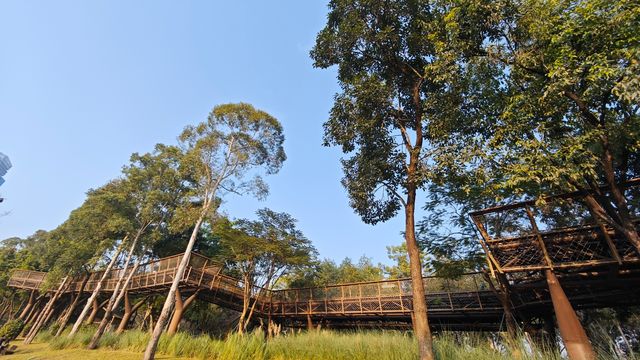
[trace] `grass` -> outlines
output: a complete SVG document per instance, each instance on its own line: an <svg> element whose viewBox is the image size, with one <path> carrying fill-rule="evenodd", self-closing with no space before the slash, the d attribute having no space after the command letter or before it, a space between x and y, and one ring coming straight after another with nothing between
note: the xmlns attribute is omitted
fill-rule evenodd
<svg viewBox="0 0 640 360"><path fill-rule="evenodd" d="M140 352L135 352L119 350L118 351L101 349L97 350L88 350L75 348L56 350L52 350L48 344L39 342L28 345L24 345L21 340L13 343L18 346L18 352L13 355L2 356L2 360L112 360L116 359L121 360L138 360L142 357ZM175 360L179 359L184 360L183 358L165 355L160 355L155 358L161 360Z"/></svg>
<svg viewBox="0 0 640 360"><path fill-rule="evenodd" d="M285 334L266 341L261 331L241 336L233 334L223 340L215 339L205 335L194 336L184 333L179 333L171 337L162 336L158 348L159 359L177 359L182 358L228 360L264 360L343 359L366 360L370 359L391 360L417 360L417 346L414 339L406 333L397 331L360 331L348 332L312 331ZM94 329L85 327L69 340L65 334L55 339L50 332L43 332L37 337L38 344L24 347L21 342L17 343L20 353L5 359L79 359L83 360L106 359L139 359L147 344L149 337L149 333L136 330L131 330L119 335L107 331L101 339L98 350L85 350ZM559 352L538 348L525 337L512 341L507 341L494 334L468 333L439 333L433 342L437 360L506 360L510 359L529 360L562 360ZM604 353L599 356L604 360L612 357Z"/></svg>

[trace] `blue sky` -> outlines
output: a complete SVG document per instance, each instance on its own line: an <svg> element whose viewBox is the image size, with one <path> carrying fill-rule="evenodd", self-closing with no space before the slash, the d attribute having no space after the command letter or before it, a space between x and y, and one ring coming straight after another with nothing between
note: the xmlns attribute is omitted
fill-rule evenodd
<svg viewBox="0 0 640 360"><path fill-rule="evenodd" d="M12 236L26 236L38 229L50 230L65 220L70 211L82 204L87 189L97 187L117 176L132 152L149 152L155 143L173 143L184 126L202 121L213 106L222 103L245 101L270 113L281 121L285 129L287 161L279 174L266 178L272 190L266 201L259 202L249 197L227 196L224 211L232 217L252 217L255 210L265 206L290 213L299 220L299 226L314 243L322 257L340 260L346 256L357 258L365 254L380 262L387 262L385 246L400 244L403 219L398 218L374 227L362 223L349 207L347 196L339 181L342 176L339 150L322 147L322 127L338 88L335 70L314 69L308 54L326 18L326 0L252 1L30 1L19 0L0 2L0 150L11 158L13 165L0 192L6 200L0 206L0 211L10 213L0 218L0 240Z"/></svg>

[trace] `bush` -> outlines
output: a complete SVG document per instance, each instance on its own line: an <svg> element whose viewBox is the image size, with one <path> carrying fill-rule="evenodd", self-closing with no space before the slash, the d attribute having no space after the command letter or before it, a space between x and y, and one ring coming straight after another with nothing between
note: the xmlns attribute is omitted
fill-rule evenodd
<svg viewBox="0 0 640 360"><path fill-rule="evenodd" d="M13 340L18 337L21 331L24 326L24 324L22 320L17 319L9 321L0 328L0 337L2 337L9 341Z"/></svg>

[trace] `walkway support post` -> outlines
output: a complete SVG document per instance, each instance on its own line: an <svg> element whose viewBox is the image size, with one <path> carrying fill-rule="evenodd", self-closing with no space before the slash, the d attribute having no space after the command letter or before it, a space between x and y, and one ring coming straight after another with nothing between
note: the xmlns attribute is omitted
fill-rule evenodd
<svg viewBox="0 0 640 360"><path fill-rule="evenodd" d="M167 334L170 335L174 335L178 330L181 321L183 317L186 310L190 305L197 297L200 290L198 290L193 294L184 300L182 299L182 295L178 287L176 290L176 300L174 308L174 312L168 327Z"/></svg>
<svg viewBox="0 0 640 360"><path fill-rule="evenodd" d="M314 327L310 312L307 315L307 330L310 331L314 329Z"/></svg>
<svg viewBox="0 0 640 360"><path fill-rule="evenodd" d="M575 311L569 301L556 276L552 270L545 270L545 274L553 305L560 334L566 348L568 356L572 360L595 360L596 357L585 331L580 322Z"/></svg>
<svg viewBox="0 0 640 360"><path fill-rule="evenodd" d="M17 319L24 320L27 315L33 306L35 302L35 299L36 291L34 288L30 293L28 301L26 305L18 317L19 318Z"/></svg>

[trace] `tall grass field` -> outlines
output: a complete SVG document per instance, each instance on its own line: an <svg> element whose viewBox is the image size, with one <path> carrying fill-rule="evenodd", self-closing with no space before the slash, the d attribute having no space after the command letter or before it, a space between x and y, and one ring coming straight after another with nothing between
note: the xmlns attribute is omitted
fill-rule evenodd
<svg viewBox="0 0 640 360"><path fill-rule="evenodd" d="M236 360L263 360L342 359L369 360L374 359L387 360L412 360L418 358L417 346L413 338L406 333L394 331L370 331L336 332L323 330L317 331L290 333L266 340L262 332L254 332L243 336L232 334L221 340L204 335L192 336L186 333L179 333L171 337L162 336L158 348L158 353L171 356L201 359ZM435 348L437 359L485 360L504 359L539 360L554 359L562 359L561 354L556 350L538 348L525 338L513 341L505 341L490 334L474 334L442 333L435 338ZM143 353L149 339L149 333L136 330L131 330L119 335L107 331L102 338L99 345L102 350L119 350ZM48 343L51 349L61 349L84 348L89 343L94 329L88 328L79 332L70 339L65 334L56 338L49 332L44 332L38 337L39 341Z"/></svg>

